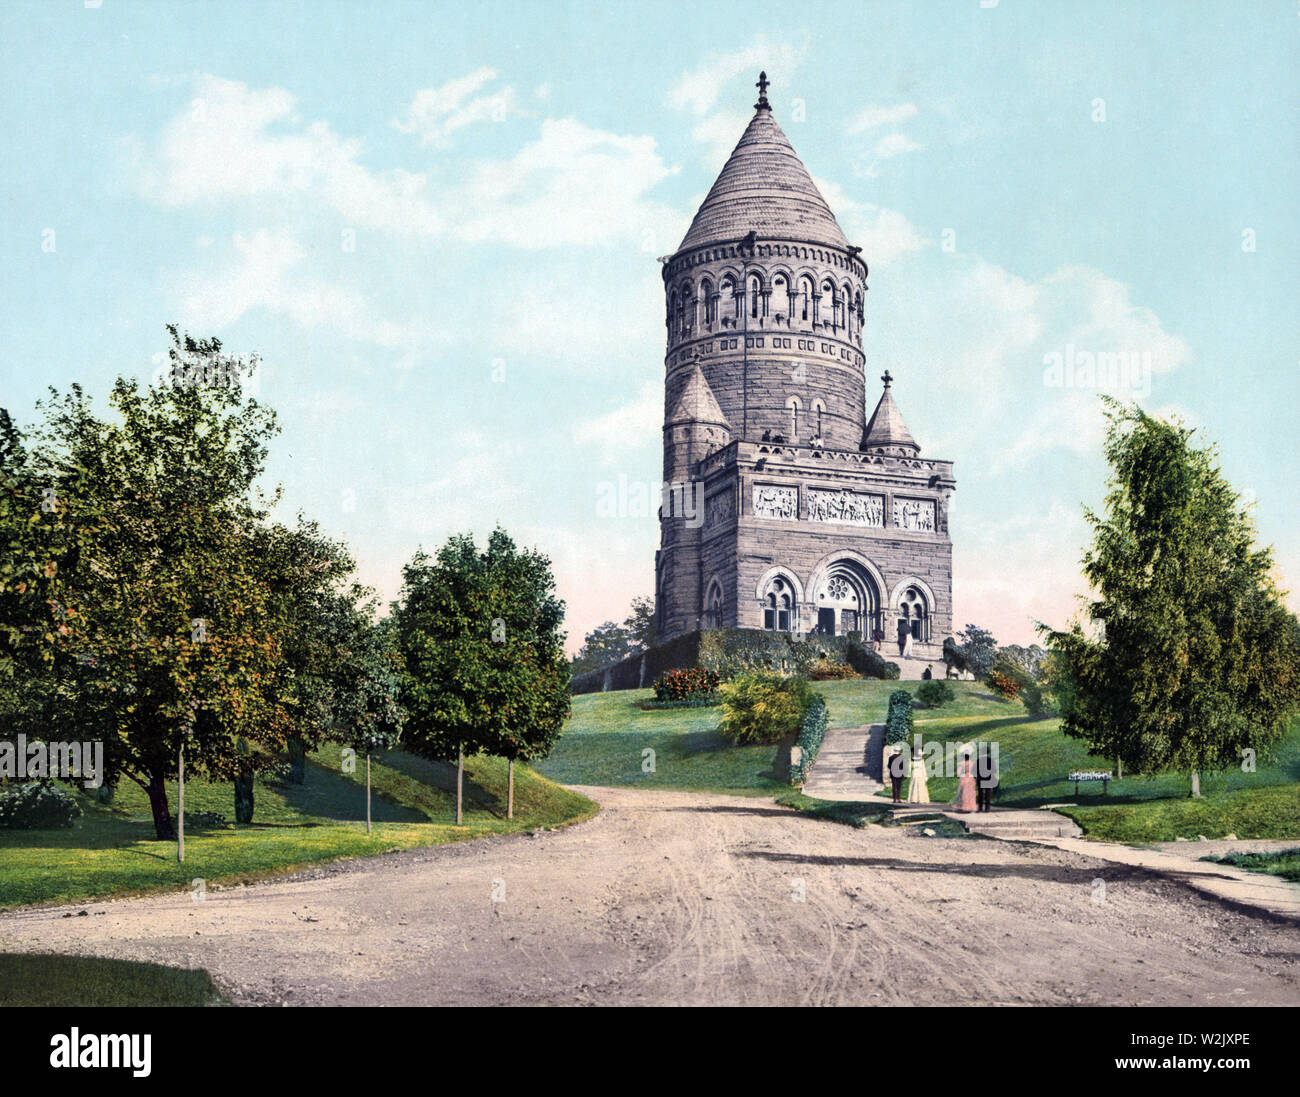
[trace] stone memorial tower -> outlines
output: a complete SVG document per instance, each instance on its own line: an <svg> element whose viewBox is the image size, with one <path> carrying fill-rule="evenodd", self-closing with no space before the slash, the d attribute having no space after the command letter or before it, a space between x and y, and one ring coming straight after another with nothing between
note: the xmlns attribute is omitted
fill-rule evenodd
<svg viewBox="0 0 1300 1097"><path fill-rule="evenodd" d="M850 246L826 202L773 116L762 74L754 116L697 213L677 252L663 262L667 333L664 453L665 498L656 564L656 615L661 640L698 628L721 627L883 636L882 653L897 660L902 642L909 657L935 661L952 629L952 574L948 511L955 485L952 462L923 457L895 402L888 371L874 413L866 418L863 339L868 269L860 248Z"/></svg>

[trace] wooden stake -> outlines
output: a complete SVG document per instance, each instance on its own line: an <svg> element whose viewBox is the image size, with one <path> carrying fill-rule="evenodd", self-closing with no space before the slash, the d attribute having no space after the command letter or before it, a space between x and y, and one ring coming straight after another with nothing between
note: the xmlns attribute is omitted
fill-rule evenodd
<svg viewBox="0 0 1300 1097"><path fill-rule="evenodd" d="M513 819L514 787L514 758L508 759L508 802L507 819Z"/></svg>
<svg viewBox="0 0 1300 1097"><path fill-rule="evenodd" d="M463 743L458 746L457 796L457 811L456 826L462 825L463 815L462 805L463 797L463 763L464 759L463 750Z"/></svg>
<svg viewBox="0 0 1300 1097"><path fill-rule="evenodd" d="M184 773L183 740L178 752L178 821L177 836L178 840L177 853L178 862L184 862Z"/></svg>
<svg viewBox="0 0 1300 1097"><path fill-rule="evenodd" d="M366 812L367 833L371 833L371 772L370 755L368 751L366 760L367 764L366 773L367 773L366 788L367 793Z"/></svg>

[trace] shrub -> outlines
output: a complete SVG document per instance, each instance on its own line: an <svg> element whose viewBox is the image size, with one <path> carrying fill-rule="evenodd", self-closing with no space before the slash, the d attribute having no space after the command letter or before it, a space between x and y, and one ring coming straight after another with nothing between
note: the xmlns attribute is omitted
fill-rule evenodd
<svg viewBox="0 0 1300 1097"><path fill-rule="evenodd" d="M0 790L0 828L27 830L71 827L74 820L82 814L82 809L74 797L59 786L46 782L31 782Z"/></svg>
<svg viewBox="0 0 1300 1097"><path fill-rule="evenodd" d="M992 670L985 681L988 686L1008 700L1014 700L1022 689L1022 683L998 670Z"/></svg>
<svg viewBox="0 0 1300 1097"><path fill-rule="evenodd" d="M906 743L911 740L914 730L914 718L912 697L906 690L898 689L891 692L885 726L885 742L890 745Z"/></svg>
<svg viewBox="0 0 1300 1097"><path fill-rule="evenodd" d="M220 827L226 825L226 818L224 814L208 811L192 811L187 809L185 813L185 826L194 828L207 827ZM175 813L171 817L173 828L178 827L178 817Z"/></svg>
<svg viewBox="0 0 1300 1097"><path fill-rule="evenodd" d="M954 689L947 681L939 680L929 680L922 683L918 689L916 695L917 700L931 707L939 707L954 700L956 695Z"/></svg>
<svg viewBox="0 0 1300 1097"><path fill-rule="evenodd" d="M847 647L846 658L849 665L862 676L886 680L899 680L900 670L898 664L886 661L879 653L856 641L851 641Z"/></svg>
<svg viewBox="0 0 1300 1097"><path fill-rule="evenodd" d="M799 764L790 766L790 780L793 785L801 785L805 782L807 774L816 759L824 739L828 723L828 714L824 699L819 694L815 696L805 716L797 737L795 745L800 748L801 755Z"/></svg>
<svg viewBox="0 0 1300 1097"><path fill-rule="evenodd" d="M848 664L828 659L820 659L809 667L806 673L808 678L813 681L840 680L858 677L857 672Z"/></svg>
<svg viewBox="0 0 1300 1097"><path fill-rule="evenodd" d="M798 731L816 695L805 679L762 672L750 672L736 675L721 691L724 717L718 731L738 744L757 743L776 743Z"/></svg>
<svg viewBox="0 0 1300 1097"><path fill-rule="evenodd" d="M692 701L705 699L716 691L719 685L719 676L717 672L698 667L664 671L653 685L656 700L663 702Z"/></svg>

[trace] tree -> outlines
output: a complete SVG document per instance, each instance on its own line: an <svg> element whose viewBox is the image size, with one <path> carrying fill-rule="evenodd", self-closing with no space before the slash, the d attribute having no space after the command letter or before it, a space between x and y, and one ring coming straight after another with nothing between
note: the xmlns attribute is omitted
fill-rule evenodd
<svg viewBox="0 0 1300 1097"><path fill-rule="evenodd" d="M411 751L439 760L458 759L457 823L461 822L464 753L491 752L507 758L511 766L507 813L512 815L514 760L546 757L569 714L569 667L563 653L563 604L555 595L549 560L535 551L519 550L504 530L496 529L481 553L470 535L452 536L432 560L421 552L404 569L404 585L394 613L399 649L405 662L407 690L404 702L410 715L404 740Z"/></svg>
<svg viewBox="0 0 1300 1097"><path fill-rule="evenodd" d="M300 516L294 529L277 524L255 530L262 577L281 637L282 659L274 674L262 682L269 702L274 705L278 726L269 737L268 748L274 753L282 740L288 747L290 783L301 784L305 781L305 756L331 736L335 723L336 694L353 688L340 669L340 646L352 638L358 604L368 599L372 593L360 587L346 585L356 566L346 546L323 535L317 524ZM265 754L249 765L264 764Z"/></svg>
<svg viewBox="0 0 1300 1097"><path fill-rule="evenodd" d="M1192 795L1199 796L1199 774L1240 764L1247 750L1260 752L1279 739L1300 704L1300 630L1271 578L1272 551L1254 547L1254 523L1217 467L1217 450L1194 448L1191 430L1108 400L1106 455L1112 471L1104 516L1085 512L1095 537L1082 562L1095 596L1086 606L1088 630L1077 620L1068 631L1045 630L1052 648L1066 660L1072 692L1063 723L1065 733L1088 741L1094 750L1143 775L1176 767L1191 772Z"/></svg>
<svg viewBox="0 0 1300 1097"><path fill-rule="evenodd" d="M394 620L373 621L373 601L361 607L339 598L340 615L337 651L339 655L337 683L332 702L333 721L337 737L366 759L366 830L371 832L371 803L370 762L371 754L396 747L408 714L402 706L403 664L397 645L398 639Z"/></svg>
<svg viewBox="0 0 1300 1097"><path fill-rule="evenodd" d="M973 624L968 624L958 635L959 644L954 645L961 665L959 669L971 672L977 680L981 680L989 673L998 650L998 646L993 634ZM947 655L947 646L945 642L945 658Z"/></svg>
<svg viewBox="0 0 1300 1097"><path fill-rule="evenodd" d="M57 502L59 523L76 534L65 567L51 561L48 586L49 628L42 634L45 681L41 703L45 719L104 741L107 780L126 775L149 795L158 838L174 837L164 782L178 773L183 755L193 772L229 779L239 768L238 740L266 738L268 697L262 682L280 662L279 635L260 575L253 529L265 513L255 489L275 427L274 415L232 384L217 340L196 341L171 329L171 358L181 381L140 391L136 382L119 378L111 393L112 419L97 418L79 386L42 404L45 420L35 433L25 470Z"/></svg>
<svg viewBox="0 0 1300 1097"><path fill-rule="evenodd" d="M648 649L656 643L657 637L653 600L648 597L638 597L633 599L629 615L620 625L608 620L587 634L582 648L573 660L571 671L574 675L601 668Z"/></svg>

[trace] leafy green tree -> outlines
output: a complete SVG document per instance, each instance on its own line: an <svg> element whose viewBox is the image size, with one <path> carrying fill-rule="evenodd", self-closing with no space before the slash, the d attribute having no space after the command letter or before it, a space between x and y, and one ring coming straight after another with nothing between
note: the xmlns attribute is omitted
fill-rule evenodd
<svg viewBox="0 0 1300 1097"><path fill-rule="evenodd" d="M190 772L228 779L239 769L238 740L265 739L269 700L260 680L272 674L281 657L279 633L262 583L252 530L266 512L255 489L275 427L274 413L244 396L237 381L191 378L182 383L159 385L142 392L134 381L119 378L109 399L111 417L98 418L80 388L50 396L25 463L29 475L58 499L58 518L76 537L65 566L49 565L50 586L41 593L49 604L53 627L42 634L44 675L43 719L104 742L108 780L124 775L146 790L160 839L174 836L164 783L176 774L183 750ZM171 328L173 364L218 375L225 369L218 340L195 341Z"/></svg>
<svg viewBox="0 0 1300 1097"><path fill-rule="evenodd" d="M340 645L349 634L357 604L371 596L364 588L346 586L356 564L346 546L323 535L317 524L300 516L294 528L278 524L255 529L262 579L280 632L282 658L274 674L262 682L277 725L269 730L265 750L275 755L282 741L288 750L290 783L301 784L305 781L305 756L330 737L335 724L336 695L350 687L340 671ZM267 752L249 760L255 768L266 764Z"/></svg>
<svg viewBox="0 0 1300 1097"><path fill-rule="evenodd" d="M657 642L657 636L653 600L648 597L638 597L633 600L628 617L620 624L608 620L587 634L583 646L573 660L571 671L575 675L601 668L648 649Z"/></svg>
<svg viewBox="0 0 1300 1097"><path fill-rule="evenodd" d="M486 752L506 757L511 764L507 814L513 815L513 761L547 756L570 711L568 662L563 655L563 604L556 596L549 560L538 552L518 549L504 530L496 529L481 553L470 535L452 536L432 560L421 552L405 567L403 588L394 612L399 647L405 664L407 688L404 706L411 715L405 729L405 745L414 752L439 760L458 759L457 820L462 821L463 754Z"/></svg>
<svg viewBox="0 0 1300 1097"><path fill-rule="evenodd" d="M992 633L974 624L967 624L958 637L960 642L958 647L964 669L972 673L977 680L982 680L990 671L998 651L998 644Z"/></svg>
<svg viewBox="0 0 1300 1097"><path fill-rule="evenodd" d="M1217 451L1193 447L1191 430L1108 400L1106 455L1112 470L1104 517L1086 512L1095 537L1082 562L1095 596L1086 607L1088 630L1077 620L1069 631L1046 631L1051 646L1067 660L1074 692L1062 725L1067 734L1089 741L1092 749L1143 775L1174 768L1191 771L1192 796L1199 796L1199 774L1241 764L1246 750L1261 752L1280 738L1300 704L1300 632L1271 577L1272 551L1254 547L1254 523L1217 467Z"/></svg>
<svg viewBox="0 0 1300 1097"><path fill-rule="evenodd" d="M361 606L339 598L338 644L339 664L332 709L336 738L366 758L366 831L371 831L371 799L370 766L371 754L396 747L409 714L402 706L403 668L395 623L391 617L375 623L373 601Z"/></svg>

